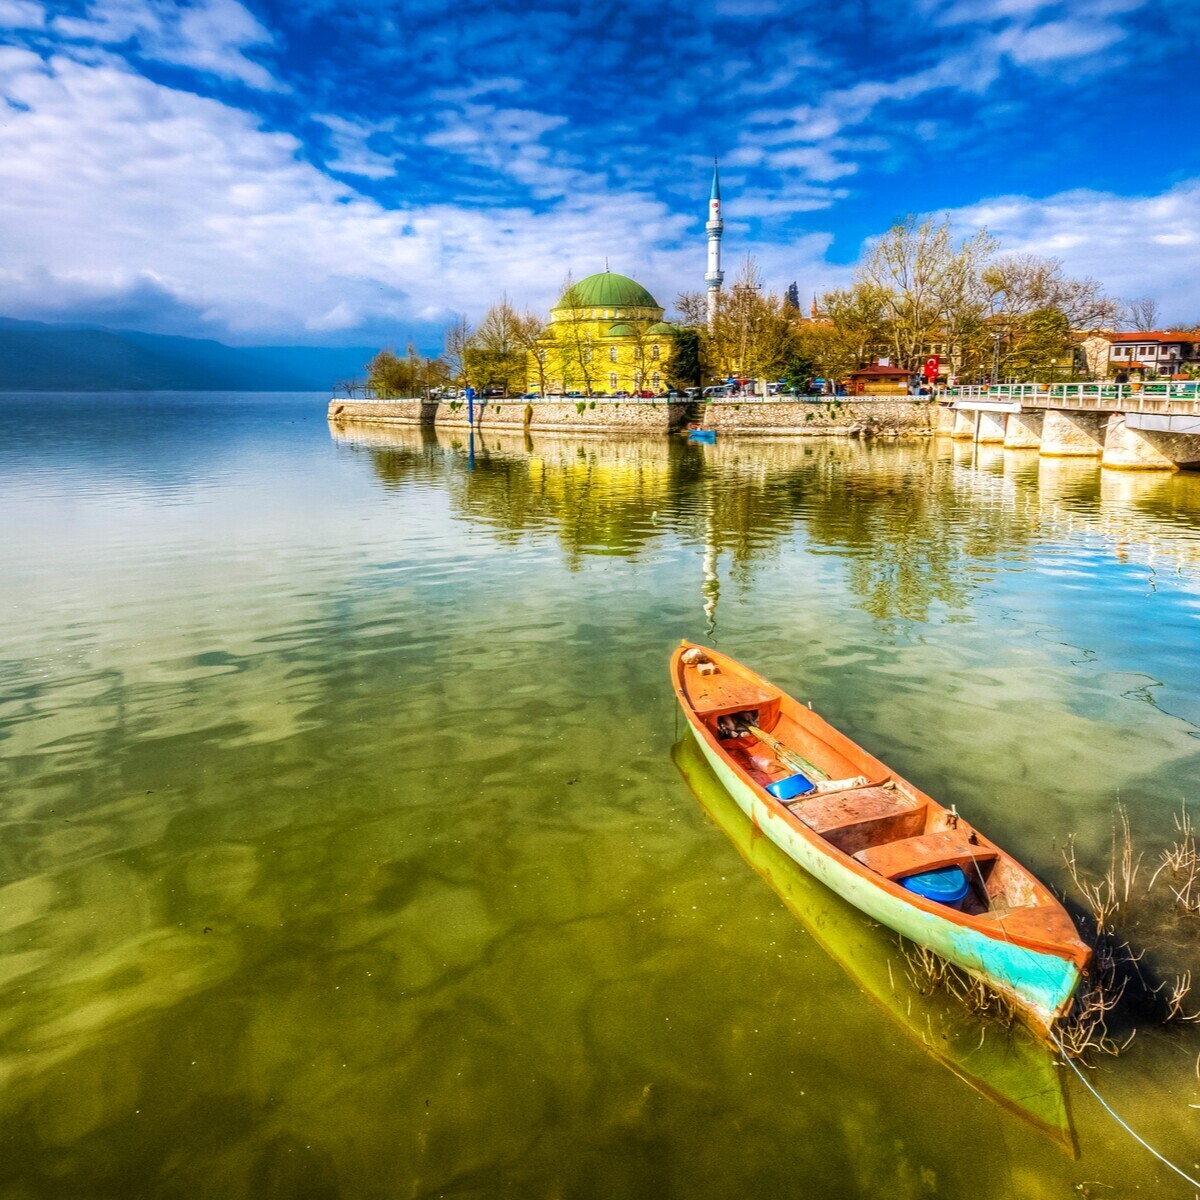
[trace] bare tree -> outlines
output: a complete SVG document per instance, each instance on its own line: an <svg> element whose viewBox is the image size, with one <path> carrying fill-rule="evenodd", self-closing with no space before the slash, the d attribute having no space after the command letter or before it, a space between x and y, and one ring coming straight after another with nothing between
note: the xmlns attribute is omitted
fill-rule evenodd
<svg viewBox="0 0 1200 1200"><path fill-rule="evenodd" d="M473 329L464 315L458 315L446 330L444 336L442 359L446 364L450 379L459 386L467 386L471 384L470 371L470 352L472 345Z"/></svg>
<svg viewBox="0 0 1200 1200"><path fill-rule="evenodd" d="M856 281L875 289L882 297L893 353L898 365L916 368L931 343L959 337L986 313L986 297L978 285L979 273L997 245L985 229L955 246L948 221L936 226L929 218L919 224L911 215L883 235L856 273Z"/></svg>
<svg viewBox="0 0 1200 1200"><path fill-rule="evenodd" d="M558 307L559 313L554 323L559 360L563 374L563 391L570 390L570 382L577 378L582 380L584 393L588 395L592 394L593 364L593 347L587 309L578 304L572 276L569 272L565 279Z"/></svg>
<svg viewBox="0 0 1200 1200"><path fill-rule="evenodd" d="M1160 304L1154 297L1146 296L1125 300L1125 315L1129 323L1135 331L1153 331L1157 329L1160 318Z"/></svg>
<svg viewBox="0 0 1200 1200"><path fill-rule="evenodd" d="M550 348L549 326L541 317L530 311L526 311L517 318L515 329L515 337L525 354L527 366L531 361L539 382L539 393L543 398L546 394L546 367L548 352Z"/></svg>
<svg viewBox="0 0 1200 1200"><path fill-rule="evenodd" d="M514 379L524 380L526 372L526 360L520 332L521 319L506 298L490 306L471 339L471 346L467 352L473 368L472 375L485 385L500 385L507 397Z"/></svg>
<svg viewBox="0 0 1200 1200"><path fill-rule="evenodd" d="M707 300L704 293L697 291L688 291L677 295L674 302L675 311L681 316L681 324L698 328L707 324Z"/></svg>

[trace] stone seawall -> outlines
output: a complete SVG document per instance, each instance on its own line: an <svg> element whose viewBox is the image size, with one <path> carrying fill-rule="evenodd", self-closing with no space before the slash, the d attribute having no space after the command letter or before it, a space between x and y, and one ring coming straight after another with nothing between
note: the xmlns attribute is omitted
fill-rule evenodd
<svg viewBox="0 0 1200 1200"><path fill-rule="evenodd" d="M936 433L940 407L933 399L894 397L831 397L827 399L796 401L716 401L704 405L702 424L723 433L762 436L821 436L836 435L870 437L931 436Z"/></svg>
<svg viewBox="0 0 1200 1200"><path fill-rule="evenodd" d="M530 430L573 432L584 431L675 432L683 427L687 419L687 405L677 403L627 402L597 399L555 402L493 400L475 405L476 428L482 432L489 429ZM343 400L333 399L328 408L328 419L335 424L354 423L389 425L434 425L440 428L468 428L468 409L463 402L381 401Z"/></svg>
<svg viewBox="0 0 1200 1200"><path fill-rule="evenodd" d="M597 399L555 402L494 400L476 405L476 426L478 430L499 429L568 432L679 432L689 420L689 412L699 415L699 423L728 435L782 436L829 435L860 436L927 436L935 434L939 408L932 400L897 397L843 398L821 400L785 401L731 400L692 405L669 402L635 402ZM432 425L441 428L468 428L467 409L463 402L333 400L329 404L328 417L333 424Z"/></svg>

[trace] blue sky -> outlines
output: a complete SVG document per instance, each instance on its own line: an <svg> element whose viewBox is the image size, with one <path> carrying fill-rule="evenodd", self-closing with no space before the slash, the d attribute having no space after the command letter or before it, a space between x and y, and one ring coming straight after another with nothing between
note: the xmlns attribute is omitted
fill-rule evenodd
<svg viewBox="0 0 1200 1200"><path fill-rule="evenodd" d="M703 286L703 225L712 156L722 159L728 270L752 252L775 288L796 279L804 295L846 282L868 239L908 212L946 214L966 232L985 223L1007 248L1056 255L1118 296L1157 295L1165 322L1200 321L1200 156L1193 117L1200 97L1200 5L1183 0L857 0L702 0L638 5L537 0L259 3L235 0L0 0L0 315L45 320L81 320L248 343L438 343L438 329L457 311L473 317L501 293L528 307L547 308L569 270L578 278L604 266L638 277L667 307L676 292Z"/></svg>

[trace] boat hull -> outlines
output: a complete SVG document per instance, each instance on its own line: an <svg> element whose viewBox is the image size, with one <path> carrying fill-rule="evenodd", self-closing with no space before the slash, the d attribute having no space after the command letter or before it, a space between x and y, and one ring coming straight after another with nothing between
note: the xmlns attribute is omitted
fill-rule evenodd
<svg viewBox="0 0 1200 1200"><path fill-rule="evenodd" d="M784 819L756 789L742 778L689 718L689 728L707 762L740 808L768 838L794 861L862 912L904 937L927 948L1011 999L1037 1029L1047 1032L1067 1007L1080 980L1080 967L1072 960L1040 952L937 915L890 893L847 866Z"/></svg>

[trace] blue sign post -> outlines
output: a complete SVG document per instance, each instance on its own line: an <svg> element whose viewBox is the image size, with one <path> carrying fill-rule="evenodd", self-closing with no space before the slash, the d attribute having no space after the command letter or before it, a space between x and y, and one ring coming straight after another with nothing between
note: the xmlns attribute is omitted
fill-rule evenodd
<svg viewBox="0 0 1200 1200"><path fill-rule="evenodd" d="M473 430L474 420L474 407L475 389L469 385L466 389L466 395L468 407L468 419L469 425Z"/></svg>

